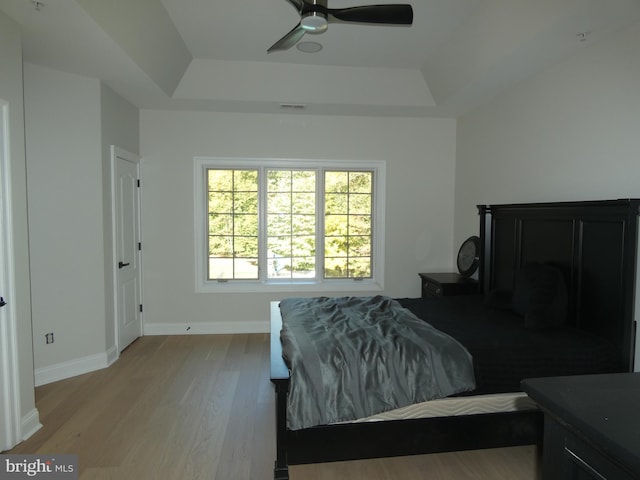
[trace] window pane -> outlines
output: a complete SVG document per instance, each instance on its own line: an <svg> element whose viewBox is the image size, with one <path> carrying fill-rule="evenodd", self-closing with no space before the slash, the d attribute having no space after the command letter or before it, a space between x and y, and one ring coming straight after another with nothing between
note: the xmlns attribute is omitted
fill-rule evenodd
<svg viewBox="0 0 640 480"><path fill-rule="evenodd" d="M225 213L229 213L233 212L233 194L230 192L215 191L217 192L209 192L209 212Z"/></svg>
<svg viewBox="0 0 640 480"><path fill-rule="evenodd" d="M209 235L233 235L233 217L231 214L227 214L209 213Z"/></svg>
<svg viewBox="0 0 640 480"><path fill-rule="evenodd" d="M324 274L325 278L346 278L347 274L347 262L346 258L325 258L325 272Z"/></svg>
<svg viewBox="0 0 640 480"><path fill-rule="evenodd" d="M233 236L215 236L211 235L213 236L209 236L209 257L231 257L233 253Z"/></svg>
<svg viewBox="0 0 640 480"><path fill-rule="evenodd" d="M371 278L371 262L369 258L353 258L349 260L349 278Z"/></svg>
<svg viewBox="0 0 640 480"><path fill-rule="evenodd" d="M344 214L348 213L348 195L344 194L336 194L327 193L325 196L325 214Z"/></svg>
<svg viewBox="0 0 640 480"><path fill-rule="evenodd" d="M292 172L287 170L269 170L267 174L268 184L268 192L274 192L289 191L291 183L291 176Z"/></svg>
<svg viewBox="0 0 640 480"><path fill-rule="evenodd" d="M287 214L270 214L267 219L269 235L275 236L290 235L292 227L291 224L291 216Z"/></svg>
<svg viewBox="0 0 640 480"><path fill-rule="evenodd" d="M257 215L258 211L258 195L257 191L255 192L236 192L234 196L234 200L233 207L235 212L251 213Z"/></svg>
<svg viewBox="0 0 640 480"><path fill-rule="evenodd" d="M234 170L234 186L233 190L237 192L244 191L257 192L258 188L258 170Z"/></svg>
<svg viewBox="0 0 640 480"><path fill-rule="evenodd" d="M268 261L269 278L277 279L280 278L291 278L291 258L285 258L279 257L277 258L270 258Z"/></svg>
<svg viewBox="0 0 640 480"><path fill-rule="evenodd" d="M369 194L355 194L350 196L349 205L349 212L353 214L371 214L371 208L372 196Z"/></svg>
<svg viewBox="0 0 640 480"><path fill-rule="evenodd" d="M325 237L325 257L333 257L342 256L346 257L348 250L348 237L344 236L345 237Z"/></svg>
<svg viewBox="0 0 640 480"><path fill-rule="evenodd" d="M343 172L329 171L325 173L325 193L336 192L348 192L348 172Z"/></svg>
<svg viewBox="0 0 640 480"><path fill-rule="evenodd" d="M257 258L253 259L240 259L236 258L234 261L234 278L239 279L258 279L258 263Z"/></svg>
<svg viewBox="0 0 640 480"><path fill-rule="evenodd" d="M316 174L315 170L268 170L267 175L267 252L268 278L292 278L315 277L316 206L315 197Z"/></svg>
<svg viewBox="0 0 640 480"><path fill-rule="evenodd" d="M325 265L324 274L325 278L370 278L372 270L371 248L372 242L372 200L373 172L345 171L347 172L325 172L325 236L324 249Z"/></svg>
<svg viewBox="0 0 640 480"><path fill-rule="evenodd" d="M325 236L331 236L348 235L348 226L349 224L347 215L327 215L325 218Z"/></svg>
<svg viewBox="0 0 640 480"><path fill-rule="evenodd" d="M348 220L349 224L349 235L371 235L371 215L350 215Z"/></svg>
<svg viewBox="0 0 640 480"><path fill-rule="evenodd" d="M292 278L315 278L315 257L303 257L301 258L294 258L292 266Z"/></svg>
<svg viewBox="0 0 640 480"><path fill-rule="evenodd" d="M355 236L351 236L348 248L348 253L350 257L369 257L371 254L371 240L369 236L363 236L359 237Z"/></svg>
<svg viewBox="0 0 640 480"><path fill-rule="evenodd" d="M275 236L273 237L268 237L268 258L281 258L290 256L291 250L291 236Z"/></svg>
<svg viewBox="0 0 640 480"><path fill-rule="evenodd" d="M292 193L292 207L291 211L294 213L303 214L310 214L315 215L316 210L315 199L315 193Z"/></svg>
<svg viewBox="0 0 640 480"><path fill-rule="evenodd" d="M258 258L258 241L257 237L235 237L234 246L234 256L237 258Z"/></svg>
<svg viewBox="0 0 640 480"><path fill-rule="evenodd" d="M207 169L208 220L209 248L208 279L258 279L258 170Z"/></svg>
<svg viewBox="0 0 640 480"><path fill-rule="evenodd" d="M233 216L234 226L234 235L251 236L255 236L257 239L258 231L258 214L238 214Z"/></svg>
<svg viewBox="0 0 640 480"><path fill-rule="evenodd" d="M233 171L229 170L208 169L208 189L211 191L231 191L233 183Z"/></svg>
<svg viewBox="0 0 640 480"><path fill-rule="evenodd" d="M288 192L283 193L279 192L277 193L269 193L267 198L268 206L268 213L290 213L292 204L291 199L291 194Z"/></svg>
<svg viewBox="0 0 640 480"><path fill-rule="evenodd" d="M233 278L233 258L209 258L209 272L208 277L210 280L223 279L228 279Z"/></svg>
<svg viewBox="0 0 640 480"><path fill-rule="evenodd" d="M315 215L293 215L291 218L292 222L291 229L293 235L315 235L315 225L316 227Z"/></svg>
<svg viewBox="0 0 640 480"><path fill-rule="evenodd" d="M373 177L371 172L349 172L349 193L366 193L370 194L372 191L372 177Z"/></svg>
<svg viewBox="0 0 640 480"><path fill-rule="evenodd" d="M293 238L291 244L291 250L293 256L306 256L315 254L315 236L298 236Z"/></svg>
<svg viewBox="0 0 640 480"><path fill-rule="evenodd" d="M315 171L293 171L291 177L291 187L292 191L297 192L304 192L315 193L316 173Z"/></svg>

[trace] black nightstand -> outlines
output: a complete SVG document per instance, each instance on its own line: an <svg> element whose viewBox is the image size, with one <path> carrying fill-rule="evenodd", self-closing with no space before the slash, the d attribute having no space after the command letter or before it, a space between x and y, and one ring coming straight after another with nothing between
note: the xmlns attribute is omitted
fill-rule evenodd
<svg viewBox="0 0 640 480"><path fill-rule="evenodd" d="M437 296L447 296L456 295L473 294L478 292L478 284L477 280L454 273L419 273L422 285L421 286L422 297Z"/></svg>

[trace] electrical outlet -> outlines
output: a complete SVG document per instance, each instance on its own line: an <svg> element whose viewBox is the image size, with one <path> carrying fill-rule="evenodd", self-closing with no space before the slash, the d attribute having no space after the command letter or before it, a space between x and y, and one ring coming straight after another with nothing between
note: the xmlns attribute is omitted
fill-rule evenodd
<svg viewBox="0 0 640 480"><path fill-rule="evenodd" d="M53 332L45 334L45 338L46 344L50 344L54 343L54 334Z"/></svg>

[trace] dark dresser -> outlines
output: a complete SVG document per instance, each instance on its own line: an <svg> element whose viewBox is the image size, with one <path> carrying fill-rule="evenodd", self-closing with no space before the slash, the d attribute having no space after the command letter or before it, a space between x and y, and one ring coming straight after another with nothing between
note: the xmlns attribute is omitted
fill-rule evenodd
<svg viewBox="0 0 640 480"><path fill-rule="evenodd" d="M422 297L435 296L444 296L455 295L472 294L478 292L478 282L474 279L455 273L419 273L421 280L421 287Z"/></svg>
<svg viewBox="0 0 640 480"><path fill-rule="evenodd" d="M640 372L615 374L527 379L522 382L522 388L541 408L545 413L542 480L564 479L583 480L623 480L640 479Z"/></svg>

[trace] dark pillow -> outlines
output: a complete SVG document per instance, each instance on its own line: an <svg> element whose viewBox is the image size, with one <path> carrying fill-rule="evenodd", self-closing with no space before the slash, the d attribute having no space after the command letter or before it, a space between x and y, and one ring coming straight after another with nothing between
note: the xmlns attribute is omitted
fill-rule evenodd
<svg viewBox="0 0 640 480"><path fill-rule="evenodd" d="M506 289L494 289L489 292L485 297L484 302L487 307L496 309L505 310L512 310L512 303L513 291Z"/></svg>
<svg viewBox="0 0 640 480"><path fill-rule="evenodd" d="M563 326L566 320L568 307L568 296L566 286L562 272L556 268L545 264L533 263L525 266L517 273L512 302L513 311L524 317L525 327L534 329L551 328Z"/></svg>

